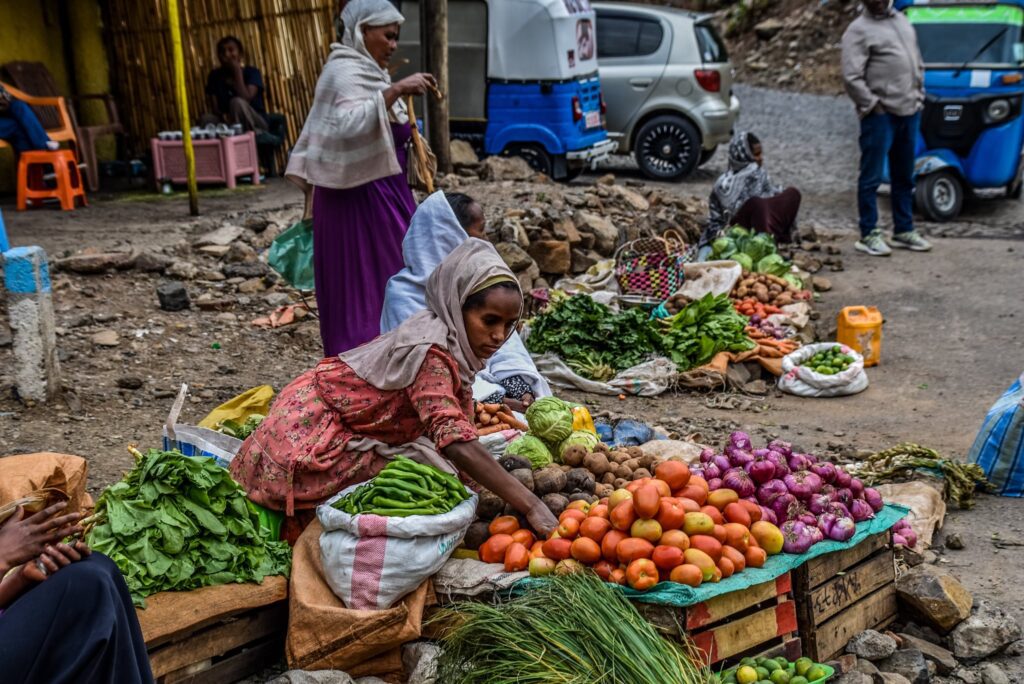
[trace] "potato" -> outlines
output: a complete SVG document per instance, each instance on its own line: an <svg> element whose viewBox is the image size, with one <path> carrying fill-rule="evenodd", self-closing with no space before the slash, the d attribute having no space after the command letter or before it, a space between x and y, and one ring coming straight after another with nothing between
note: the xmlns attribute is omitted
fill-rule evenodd
<svg viewBox="0 0 1024 684"><path fill-rule="evenodd" d="M573 468L567 475L567 480L566 489L570 491L582 491L588 493L593 493L596 484L596 480L594 474L588 470L583 468Z"/></svg>
<svg viewBox="0 0 1024 684"><path fill-rule="evenodd" d="M651 454L644 454L638 459L640 467L649 471L652 471L653 469L652 465L655 457Z"/></svg>
<svg viewBox="0 0 1024 684"><path fill-rule="evenodd" d="M609 496L614 490L614 486L610 483L603 483L596 485L594 494L600 499Z"/></svg>
<svg viewBox="0 0 1024 684"><path fill-rule="evenodd" d="M595 452L587 455L583 460L583 466L597 477L604 475L608 471L610 466L607 457L603 454Z"/></svg>
<svg viewBox="0 0 1024 684"><path fill-rule="evenodd" d="M642 468L640 468L633 472L632 480L637 480L645 478L650 478L653 476L649 470Z"/></svg>
<svg viewBox="0 0 1024 684"><path fill-rule="evenodd" d="M619 489L623 488L628 484L629 480L625 478L620 477L615 481L613 485L615 489Z"/></svg>
<svg viewBox="0 0 1024 684"><path fill-rule="evenodd" d="M625 463L616 465L615 473L619 478L628 480L632 478L633 469L630 469Z"/></svg>
<svg viewBox="0 0 1024 684"><path fill-rule="evenodd" d="M631 446L624 449L629 454L631 458L635 458L638 459L644 456L644 451L637 446Z"/></svg>
<svg viewBox="0 0 1024 684"><path fill-rule="evenodd" d="M532 492L535 490L535 483L532 469L526 468L524 469L519 469L513 470L510 474L518 480L528 489Z"/></svg>
<svg viewBox="0 0 1024 684"><path fill-rule="evenodd" d="M610 448L602 442L598 442L598 444L594 447L593 452L598 452L607 454L611 452Z"/></svg>
<svg viewBox="0 0 1024 684"><path fill-rule="evenodd" d="M585 492L576 492L569 496L569 501L571 502L580 500L585 501L588 503L594 503L598 498L593 494Z"/></svg>
<svg viewBox="0 0 1024 684"><path fill-rule="evenodd" d="M569 498L559 493L545 494L541 499L542 501L556 517L562 513L569 504Z"/></svg>
<svg viewBox="0 0 1024 684"><path fill-rule="evenodd" d="M639 459L634 457L624 462L622 465L629 469L631 471L637 470L640 466Z"/></svg>
<svg viewBox="0 0 1024 684"><path fill-rule="evenodd" d="M737 297L742 299L747 297L750 291L747 286L741 286L736 289L735 293Z"/></svg>
<svg viewBox="0 0 1024 684"><path fill-rule="evenodd" d="M630 457L628 453L624 451L620 451L612 451L611 454L612 460L617 464L621 464L627 461Z"/></svg>
<svg viewBox="0 0 1024 684"><path fill-rule="evenodd" d="M559 466L561 470L565 473L568 473L572 468L573 467L565 464L563 464Z"/></svg>
<svg viewBox="0 0 1024 684"><path fill-rule="evenodd" d="M562 457L562 462L570 466L575 467L580 466L588 455L588 453L585 447L581 445L572 445L564 450Z"/></svg>
<svg viewBox="0 0 1024 684"><path fill-rule="evenodd" d="M464 538L462 545L471 550L477 550L490 536L488 527L490 523L483 521L476 521L470 525Z"/></svg>
<svg viewBox="0 0 1024 684"><path fill-rule="evenodd" d="M567 476L558 466L548 466L533 473L534 487L534 492L539 496L562 491L566 487Z"/></svg>
<svg viewBox="0 0 1024 684"><path fill-rule="evenodd" d="M506 505L503 499L488 490L483 489L480 494L477 509L477 516L480 520L489 521L500 515Z"/></svg>
<svg viewBox="0 0 1024 684"><path fill-rule="evenodd" d="M600 483L611 485L613 484L617 478L616 472L610 470L602 476Z"/></svg>
<svg viewBox="0 0 1024 684"><path fill-rule="evenodd" d="M529 460L523 457L514 455L509 455L503 457L498 463L508 472L519 469L531 469L531 464Z"/></svg>

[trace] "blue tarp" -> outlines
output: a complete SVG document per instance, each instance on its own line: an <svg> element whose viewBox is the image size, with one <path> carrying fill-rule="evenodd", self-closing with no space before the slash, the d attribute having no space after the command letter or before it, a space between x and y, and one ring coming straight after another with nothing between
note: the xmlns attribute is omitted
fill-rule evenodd
<svg viewBox="0 0 1024 684"><path fill-rule="evenodd" d="M846 542L825 541L817 543L807 553L796 555L783 553L770 557L762 568L749 568L717 583L706 583L696 587L670 582L661 582L651 590L640 592L624 586L619 588L627 597L638 602L684 607L706 601L716 596L740 590L770 581L816 557L854 547L869 537L889 529L909 512L908 508L893 504L887 504L873 519L857 524L856 534ZM512 587L513 593L521 593L529 589L532 583L548 581L543 579L525 578Z"/></svg>

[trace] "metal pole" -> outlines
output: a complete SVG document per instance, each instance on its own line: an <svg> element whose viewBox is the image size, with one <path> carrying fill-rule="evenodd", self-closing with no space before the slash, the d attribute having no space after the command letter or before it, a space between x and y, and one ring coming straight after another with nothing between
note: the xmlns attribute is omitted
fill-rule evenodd
<svg viewBox="0 0 1024 684"><path fill-rule="evenodd" d="M449 101L448 32L448 0L421 0L421 27L422 47L424 55L424 70L433 74L437 80L439 90L443 96L442 100L428 93L425 97L426 102L427 130L430 146L437 159L439 173L450 173L452 169L450 156Z"/></svg>
<svg viewBox="0 0 1024 684"><path fill-rule="evenodd" d="M190 120L188 108L184 63L178 7L178 0L167 0L168 20L172 43L174 64L175 88L186 163L190 213L193 217L199 215L197 184L196 180L195 159L190 130Z"/></svg>

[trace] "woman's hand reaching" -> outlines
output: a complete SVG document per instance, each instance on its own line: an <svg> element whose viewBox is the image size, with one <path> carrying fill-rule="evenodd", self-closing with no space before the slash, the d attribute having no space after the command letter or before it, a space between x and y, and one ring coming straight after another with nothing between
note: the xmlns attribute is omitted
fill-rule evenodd
<svg viewBox="0 0 1024 684"><path fill-rule="evenodd" d="M533 529L537 532L545 537L551 533L558 525L558 520L548 507L541 502L531 507L527 515L527 519Z"/></svg>

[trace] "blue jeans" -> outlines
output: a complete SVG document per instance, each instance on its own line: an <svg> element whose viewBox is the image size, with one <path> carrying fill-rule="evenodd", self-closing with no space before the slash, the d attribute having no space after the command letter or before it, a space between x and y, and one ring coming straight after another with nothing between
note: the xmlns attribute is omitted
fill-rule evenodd
<svg viewBox="0 0 1024 684"><path fill-rule="evenodd" d="M860 136L861 160L857 194L860 230L863 237L875 230L878 222L877 191L882 181L886 159L888 158L892 198L892 209L895 235L913 231L913 211L915 147L920 121L920 113L909 116L899 116L887 113L873 113L862 119Z"/></svg>
<svg viewBox="0 0 1024 684"><path fill-rule="evenodd" d="M49 139L48 135L29 105L18 99L12 99L8 110L0 113L0 139L5 140L18 152L45 149Z"/></svg>

